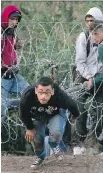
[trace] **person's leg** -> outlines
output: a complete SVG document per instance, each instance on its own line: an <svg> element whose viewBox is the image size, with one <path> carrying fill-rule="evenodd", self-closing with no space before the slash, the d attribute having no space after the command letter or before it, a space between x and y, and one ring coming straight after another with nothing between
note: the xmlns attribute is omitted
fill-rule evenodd
<svg viewBox="0 0 103 173"><path fill-rule="evenodd" d="M75 130L73 135L75 135L73 137L75 142L74 143L76 142L75 139L79 141L84 141L86 137L87 133L87 129L86 125L87 119L87 112L85 108L85 106L86 100L88 96L89 95L85 94L83 95L79 98L77 102L78 106L78 107L80 114L76 121L76 123Z"/></svg>
<svg viewBox="0 0 103 173"><path fill-rule="evenodd" d="M102 146L103 144L103 93L98 94L95 98L96 102L95 100L93 107L94 106L96 114L95 121L95 135L98 141Z"/></svg>
<svg viewBox="0 0 103 173"><path fill-rule="evenodd" d="M36 136L35 134L34 139L35 140L31 141L32 146L34 150L35 155L37 156L35 160L31 166L31 168L35 169L39 169L37 168L41 167L42 164L46 155L45 147L44 146L45 132L45 124L41 123L43 122L38 121L34 121L35 128L36 132Z"/></svg>
<svg viewBox="0 0 103 173"><path fill-rule="evenodd" d="M64 133L65 127L67 120L67 115L65 110L64 109L60 109L59 114L53 117L49 120L49 127L48 125L49 129L49 143L52 149L57 147L57 146L61 147L61 150L65 150L63 149L65 146L63 143L62 138Z"/></svg>
<svg viewBox="0 0 103 173"><path fill-rule="evenodd" d="M102 152L103 152L103 91L101 92L97 92L95 96L94 94L93 101L91 102L90 113L90 118L91 116L90 122L90 126L91 126L89 130L89 132L87 136L87 138L90 142L91 141L88 146L89 147L89 145L91 145L90 148L89 148L88 148L88 152L91 148L93 150L89 151L94 153L93 154L98 152L98 150L94 147L96 142L97 142L97 140L100 145L100 152ZM92 140L89 139L92 138ZM101 150L102 147L102 151Z"/></svg>
<svg viewBox="0 0 103 173"><path fill-rule="evenodd" d="M12 78L11 80L9 79L10 80L7 79L1 78L1 122L3 122L4 118L5 120L8 103L8 99L7 98L8 96L8 92L9 94L12 84Z"/></svg>
<svg viewBox="0 0 103 173"><path fill-rule="evenodd" d="M14 79L13 84L11 90L11 92L17 93L17 96L22 93L24 89L26 89L29 85L30 84L26 81L25 81L24 77L18 74L17 74Z"/></svg>
<svg viewBox="0 0 103 173"><path fill-rule="evenodd" d="M35 153L37 157L41 158L45 158L45 154L46 156L44 146L45 131L45 124L41 123L43 122L38 121L34 121L35 128L36 132L36 134L34 138L34 141L31 142L32 145Z"/></svg>
<svg viewBox="0 0 103 173"><path fill-rule="evenodd" d="M46 156L50 156L54 153L53 152L50 146L48 140L49 142L49 136L46 136L45 139L45 148Z"/></svg>
<svg viewBox="0 0 103 173"><path fill-rule="evenodd" d="M13 81L12 86L10 92L12 93L16 93L16 98L10 99L9 98L8 105L9 110L10 109L14 109L15 107L18 108L19 106L20 100L20 96L24 89L28 87L30 85L23 79L25 78L18 74L14 76L16 77L12 79L14 80Z"/></svg>
<svg viewBox="0 0 103 173"><path fill-rule="evenodd" d="M80 93L82 95L78 98L77 102L80 115L79 116L76 120L75 123L75 129L74 127L71 141L73 149L73 154L76 155L79 153L79 154L83 154L84 151L85 153L86 148L84 146L84 140L86 139L87 133L87 129L86 125L87 121L87 112L85 108L85 104L88 97L88 96L85 92L84 94Z"/></svg>
<svg viewBox="0 0 103 173"><path fill-rule="evenodd" d="M71 126L68 127L66 122L66 127L68 128L66 128L63 136L63 140L60 140L60 142L59 147L64 151L62 152L67 152L68 147L70 143L71 137L71 129L69 127ZM49 142L49 130L47 125L46 127L46 134L47 136L45 138L45 145L46 155L50 155L53 154L53 153L50 146L48 140ZM67 113L67 117L68 117L70 113L68 111ZM61 114L61 109L60 112Z"/></svg>
<svg viewBox="0 0 103 173"><path fill-rule="evenodd" d="M103 153L103 82L102 82L99 87L99 89L96 95L95 99L98 104L97 107L97 112L96 110L97 114L97 120L98 120L96 124L95 132L96 136L97 139L99 144L100 144L99 151L102 155Z"/></svg>
<svg viewBox="0 0 103 173"><path fill-rule="evenodd" d="M64 144L68 147L69 146L71 146L71 125L69 121L69 119L66 123L65 130L63 136L63 140Z"/></svg>

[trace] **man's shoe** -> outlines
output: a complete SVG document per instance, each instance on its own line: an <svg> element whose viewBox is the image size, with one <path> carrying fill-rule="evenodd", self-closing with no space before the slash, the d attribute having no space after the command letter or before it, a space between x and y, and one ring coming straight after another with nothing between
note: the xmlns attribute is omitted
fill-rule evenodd
<svg viewBox="0 0 103 173"><path fill-rule="evenodd" d="M64 158L63 154L60 149L58 145L57 147L53 148L52 149L55 156L59 161L62 161Z"/></svg>
<svg viewBox="0 0 103 173"><path fill-rule="evenodd" d="M45 158L39 158L37 157L34 162L31 166L31 168L36 169L40 168L42 166L44 159Z"/></svg>
<svg viewBox="0 0 103 173"><path fill-rule="evenodd" d="M78 147L74 147L73 150L73 155L82 155L86 152L86 148L85 147L81 147L77 146Z"/></svg>
<svg viewBox="0 0 103 173"><path fill-rule="evenodd" d="M74 157L76 155L82 155L82 152L80 147L78 146L77 148L77 146L73 148L73 153Z"/></svg>

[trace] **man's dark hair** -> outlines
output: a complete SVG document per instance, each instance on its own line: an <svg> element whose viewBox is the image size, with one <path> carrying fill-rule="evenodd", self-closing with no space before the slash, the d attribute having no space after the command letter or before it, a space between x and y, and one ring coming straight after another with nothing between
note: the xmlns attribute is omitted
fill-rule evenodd
<svg viewBox="0 0 103 173"><path fill-rule="evenodd" d="M46 86L51 85L52 89L53 87L53 80L49 77L45 76L40 78L39 78L36 83L36 87L39 85Z"/></svg>
<svg viewBox="0 0 103 173"><path fill-rule="evenodd" d="M93 27L93 31L96 32L97 30L101 30L103 33L103 21L95 21Z"/></svg>
<svg viewBox="0 0 103 173"><path fill-rule="evenodd" d="M90 17L94 17L92 15L88 14L85 16L85 21L86 19L86 18Z"/></svg>

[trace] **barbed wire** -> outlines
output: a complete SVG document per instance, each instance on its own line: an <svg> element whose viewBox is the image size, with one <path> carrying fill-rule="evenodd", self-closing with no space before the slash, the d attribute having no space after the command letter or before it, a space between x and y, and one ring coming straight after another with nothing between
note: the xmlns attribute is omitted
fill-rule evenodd
<svg viewBox="0 0 103 173"><path fill-rule="evenodd" d="M77 24L74 25L70 32L67 32L67 26L63 25L68 23L59 22L53 23L55 22L50 22L50 24L53 24L49 31L46 29L43 22L32 22L33 25L31 27L31 23L26 25L21 25L18 29L16 33L18 35L20 34L21 38L22 48L17 52L18 56L18 64L20 67L22 72L26 70L28 71L26 78L32 83L34 81L42 74L43 75L47 75L51 73L51 68L49 67L50 63L59 68L54 68L54 77L55 79L60 81L59 84L62 89L63 89L77 101L83 95L88 92L88 91L84 89L82 85L75 86L75 83L73 83L72 78L72 65L74 64L75 54L75 41L77 37L78 32L77 34L76 28L79 26L77 25L81 26L83 32L85 30L82 24L83 23ZM16 141L18 137L18 128L15 127L20 127L25 128L19 117L18 110L12 117L12 113L8 111L8 115L6 119L3 123L2 125L6 131L7 135L7 138L4 142L2 137L2 144L11 141ZM91 108L96 110L95 115L97 118L95 125L95 126L92 131L93 132L88 133L88 136L91 136L95 131L95 136L98 140L96 129L103 116L101 110L101 115L98 116L98 103L94 108L93 102L96 93L95 92L93 96L90 95L91 99L90 99L85 103L90 104L88 108L86 110L88 111L88 115L90 115L90 112ZM71 125L75 126L76 131L77 131L76 126L76 120L74 124L69 120L69 121ZM80 113L80 116L83 116L84 111L83 113ZM32 81L30 78L33 76L33 77ZM18 92L18 86L17 88L17 94ZM15 74L15 78L16 80L16 76ZM103 105L101 105L102 109ZM80 136L79 132L78 135ZM18 93L17 96L18 98Z"/></svg>

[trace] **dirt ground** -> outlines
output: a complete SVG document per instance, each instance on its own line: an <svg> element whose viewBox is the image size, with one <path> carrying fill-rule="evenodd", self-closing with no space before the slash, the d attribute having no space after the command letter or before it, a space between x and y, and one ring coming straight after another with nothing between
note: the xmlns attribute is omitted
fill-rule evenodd
<svg viewBox="0 0 103 173"><path fill-rule="evenodd" d="M14 156L8 155L10 156L1 156L1 173L52 173L50 172L55 173L103 173L103 154L102 156L96 155L92 156L88 155L82 156L75 156L75 157L72 155L65 155L64 160L61 162L60 162L53 157L53 156L45 159L44 165L38 170L35 171L31 170L30 166L35 158L34 157L26 156Z"/></svg>

